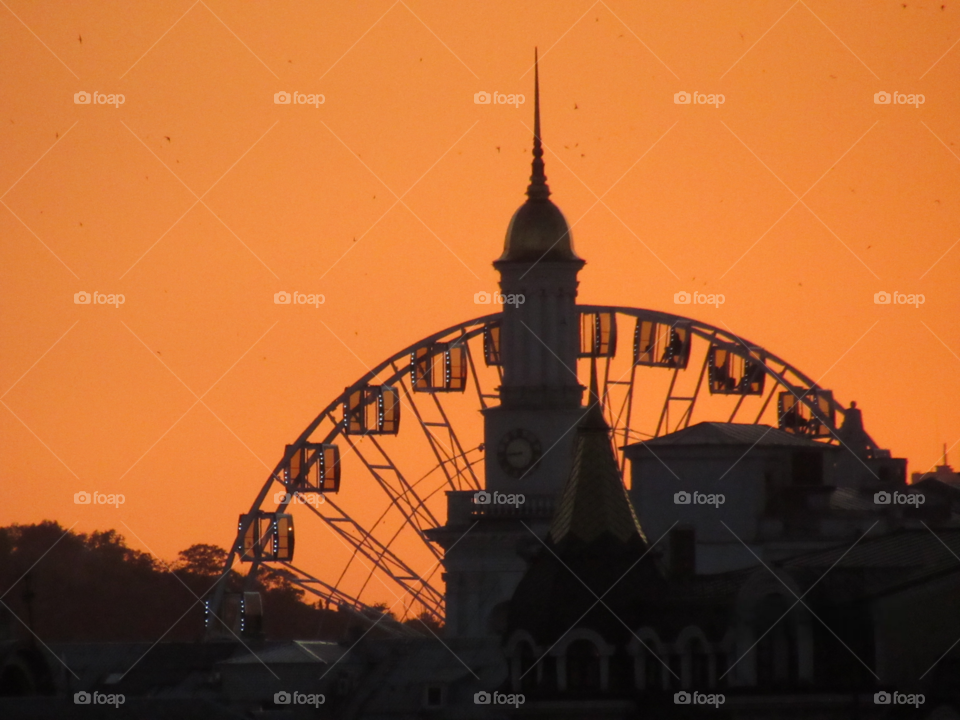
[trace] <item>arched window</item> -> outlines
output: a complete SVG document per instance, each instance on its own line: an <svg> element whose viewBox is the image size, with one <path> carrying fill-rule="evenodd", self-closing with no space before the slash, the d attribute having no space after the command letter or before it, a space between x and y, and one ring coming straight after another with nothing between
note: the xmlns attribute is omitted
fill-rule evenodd
<svg viewBox="0 0 960 720"><path fill-rule="evenodd" d="M664 658L667 665L667 689L677 689L682 688L682 680L683 676L682 663L682 655L676 652L672 652Z"/></svg>
<svg viewBox="0 0 960 720"><path fill-rule="evenodd" d="M651 691L663 690L663 682L662 677L664 670L662 661L655 653L642 647L641 652L644 662L644 689Z"/></svg>
<svg viewBox="0 0 960 720"><path fill-rule="evenodd" d="M728 673L728 653L721 651L715 654L716 672L716 686L723 687L729 686L731 678L732 672Z"/></svg>
<svg viewBox="0 0 960 720"><path fill-rule="evenodd" d="M528 692L535 688L537 684L537 677L539 668L535 666L537 659L533 648L529 642L522 641L517 644L516 653L519 664L520 688L522 692Z"/></svg>
<svg viewBox="0 0 960 720"><path fill-rule="evenodd" d="M790 606L785 596L772 594L766 596L757 606L754 629L757 636L763 636L756 646L757 685L761 687L793 687L797 685L798 676L797 618L794 612L787 612Z"/></svg>
<svg viewBox="0 0 960 720"><path fill-rule="evenodd" d="M691 687L697 689L704 689L708 688L710 683L709 672L709 657L703 642L698 638L693 638L688 642L687 649L690 659L690 677Z"/></svg>
<svg viewBox="0 0 960 720"><path fill-rule="evenodd" d="M568 647L566 660L567 672L567 688L572 691L599 691L601 687L601 662L599 649L594 643L586 639L579 639L572 642Z"/></svg>

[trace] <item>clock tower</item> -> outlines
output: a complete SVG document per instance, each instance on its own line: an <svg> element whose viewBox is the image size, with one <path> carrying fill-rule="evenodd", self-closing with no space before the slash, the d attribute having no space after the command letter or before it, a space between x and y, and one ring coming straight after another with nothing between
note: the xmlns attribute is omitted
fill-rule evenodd
<svg viewBox="0 0 960 720"><path fill-rule="evenodd" d="M579 315L576 304L578 273L586 262L575 254L569 227L559 208L551 200L544 169L540 127L538 67L535 62L533 163L526 200L513 215L507 230L502 254L493 264L500 274L500 287L505 301L499 332L499 353L503 381L498 389L500 404L484 410L485 490L478 499L472 492L448 492L448 523L427 533L445 549L446 632L449 637L479 637L497 635L505 627L507 604L527 567L519 552L526 546L538 546L548 531L555 504L571 471L576 427L586 409L580 406L585 388L578 381ZM523 497L523 503L501 505L498 499Z"/></svg>
<svg viewBox="0 0 960 720"><path fill-rule="evenodd" d="M500 334L500 353L503 375L499 390L500 404L485 411L486 489L506 493L557 494L570 471L573 429L582 414L581 401L584 389L578 379L579 319L576 304L578 273L585 263L575 254L569 227L560 209L549 199L550 191L546 181L540 132L538 69L535 69L533 164L526 202L514 213L507 230L503 253L493 264L499 272L502 295L518 301L504 304Z"/></svg>

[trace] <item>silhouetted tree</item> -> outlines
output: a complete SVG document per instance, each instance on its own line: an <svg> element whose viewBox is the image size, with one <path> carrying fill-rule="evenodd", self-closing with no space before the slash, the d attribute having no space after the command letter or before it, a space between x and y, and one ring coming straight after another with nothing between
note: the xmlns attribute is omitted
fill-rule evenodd
<svg viewBox="0 0 960 720"><path fill-rule="evenodd" d="M178 559L174 564L174 568L185 572L205 576L219 576L223 571L228 554L226 550L217 546L208 544L195 544L178 554Z"/></svg>
<svg viewBox="0 0 960 720"><path fill-rule="evenodd" d="M61 641L197 640L203 635L203 599L211 592L224 567L228 551L214 545L196 544L180 552L176 560L167 566L147 553L127 547L123 536L112 530L87 534L72 532L51 521L30 525L16 525L0 528L0 593L15 614L26 622L28 616L24 591L24 576L30 569L32 615L35 620L34 632L46 642ZM264 602L264 628L268 638L337 638L343 633L346 622L342 614L303 603L304 592L282 577L261 572L246 589L260 591ZM244 579L233 569L225 579L228 591L235 592L243 588ZM14 621L24 639L31 635Z"/></svg>

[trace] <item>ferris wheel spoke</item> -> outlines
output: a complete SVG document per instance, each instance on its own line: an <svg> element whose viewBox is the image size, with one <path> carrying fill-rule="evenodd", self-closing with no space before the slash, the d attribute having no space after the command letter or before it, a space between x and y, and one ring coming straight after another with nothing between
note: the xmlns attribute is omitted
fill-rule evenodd
<svg viewBox="0 0 960 720"><path fill-rule="evenodd" d="M434 427L450 428L449 423L443 415L440 422L424 420L423 416L412 393L408 389L405 379L401 378L399 383L409 406L411 407L437 461L441 464L447 483L451 490L458 490L447 467L444 456L449 460L453 454L452 448L446 448L433 431Z"/></svg>
<svg viewBox="0 0 960 720"><path fill-rule="evenodd" d="M374 575L376 567L379 563L379 561L373 566L368 568L368 574L361 588L360 593L361 595ZM404 529L402 524L394 533L384 546L384 550L390 546L399 536ZM442 486L434 489L431 493L424 497L419 499L419 504L424 504L436 494L442 490ZM440 564L435 564L434 569L426 578L418 578L423 584L428 586L432 590L429 580L436 571ZM435 471L440 466L438 465L431 470L418 480L410 487L414 487ZM377 526L384 519L391 508L388 507L373 526ZM344 576L355 558L355 552L340 578ZM468 463L471 466L483 460L482 457ZM419 596L419 589L416 595Z"/></svg>
<svg viewBox="0 0 960 720"><path fill-rule="evenodd" d="M443 486L438 486L428 495L420 499L419 503L425 503L433 497L437 493L443 489ZM405 526L401 525L395 532L393 536L385 544L388 548L392 543L400 534L404 530ZM413 483L413 488L424 480L430 475L438 469L438 464L419 479ZM338 584L346 574L355 558L356 550L355 550L343 571ZM389 505L372 526L377 527L385 518L391 509ZM469 462L470 466L482 461L482 457ZM370 578L369 574L361 590L366 587ZM374 568L368 568L372 575Z"/></svg>
<svg viewBox="0 0 960 720"><path fill-rule="evenodd" d="M411 517L415 519L415 527L418 532L422 532L421 522L425 522L430 527L434 527L440 522L422 501L414 488L407 480L405 476L399 468L391 459L376 437L371 436L370 440L389 464L402 488L402 492L397 493L398 502L401 501L410 509ZM416 501L412 503L411 498Z"/></svg>
<svg viewBox="0 0 960 720"><path fill-rule="evenodd" d="M334 586L338 588L343 581L348 569L359 553L372 563L372 567L378 568L392 580L406 591L418 596L425 592L433 604L442 603L442 593L438 590L422 580L412 568L370 533L344 513L338 506L331 504L340 514L340 518L329 518L312 506L308 506L347 542L355 551ZM357 531L359 537L348 532L340 525L345 524ZM421 588L417 589L407 585L412 579L421 583Z"/></svg>
<svg viewBox="0 0 960 720"><path fill-rule="evenodd" d="M709 357L709 349L705 357L704 363L699 374L696 386L690 400L690 403L676 428L678 431L680 428L680 422L683 422L683 428L689 427L692 417L694 408L702 387L703 381L707 373ZM741 401L744 396L741 396Z"/></svg>
<svg viewBox="0 0 960 720"><path fill-rule="evenodd" d="M411 513L403 505L411 506L409 501L405 500L404 493L399 492L380 474L380 470L388 470L395 473L403 484L402 474L382 448L372 436L368 436L371 440L373 445L380 451L386 464L372 464L359 449L359 444L354 442L349 435L345 435L346 440L373 478L384 491L393 505L403 516L405 521L422 536L422 529L420 525L420 514L423 510ZM426 511L428 516L425 522L438 522Z"/></svg>
<svg viewBox="0 0 960 720"><path fill-rule="evenodd" d="M463 489L460 479L463 475L463 471L469 472L470 477L472 480L472 489L480 490L480 482L473 470L471 464L466 464L461 472L459 460L466 462L465 452L453 426L448 417L436 393L432 395L438 411L442 417L447 429L451 445L452 452L449 459L450 464L453 466L458 482L458 491Z"/></svg>

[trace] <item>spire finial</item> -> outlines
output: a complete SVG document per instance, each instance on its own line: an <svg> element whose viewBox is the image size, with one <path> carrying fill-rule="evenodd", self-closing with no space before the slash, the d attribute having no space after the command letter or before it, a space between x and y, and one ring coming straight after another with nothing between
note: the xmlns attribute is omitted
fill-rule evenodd
<svg viewBox="0 0 960 720"><path fill-rule="evenodd" d="M531 182L527 190L527 197L545 200L550 194L546 181L546 177L544 173L543 151L541 142L538 63L538 52L535 47L535 61L534 126L533 156Z"/></svg>
<svg viewBox="0 0 960 720"><path fill-rule="evenodd" d="M591 356L590 382L588 406L580 426L582 429L591 430L598 430L609 431L609 426L605 418L603 404L599 393L597 373L596 358Z"/></svg>

